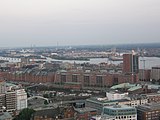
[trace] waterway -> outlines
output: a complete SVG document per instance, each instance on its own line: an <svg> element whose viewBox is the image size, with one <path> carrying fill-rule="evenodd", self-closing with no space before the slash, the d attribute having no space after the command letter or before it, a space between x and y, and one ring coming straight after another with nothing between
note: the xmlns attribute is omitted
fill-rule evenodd
<svg viewBox="0 0 160 120"><path fill-rule="evenodd" d="M74 63L87 63L94 64L98 64L103 62L111 64L111 63L113 64L117 64L115 65L122 63L122 61L111 61L107 59L109 58L91 58L90 61L86 61L72 60L59 60L48 58L47 57L47 61L59 61L72 63L76 62ZM156 57L140 57L139 60L139 68L141 69L145 69L143 68L147 69L150 69L155 66L160 66L160 58Z"/></svg>
<svg viewBox="0 0 160 120"><path fill-rule="evenodd" d="M122 61L111 61L107 59L109 58L92 58L88 61L74 60L58 60L46 57L48 58L44 59L42 59L49 62L54 61L59 61L64 62L75 63L73 62L77 63L81 63L79 64L84 63L97 64L105 62L105 63L112 64L110 63L115 64L117 64L115 65L122 63ZM160 66L160 58L158 57L140 57L139 60L139 67L140 69L144 69L144 68L146 69L150 69L155 66ZM18 58L11 58L1 57L0 55L0 60L8 60L10 62L19 62L22 61ZM35 61L38 60L36 61L40 61L39 59L35 59Z"/></svg>

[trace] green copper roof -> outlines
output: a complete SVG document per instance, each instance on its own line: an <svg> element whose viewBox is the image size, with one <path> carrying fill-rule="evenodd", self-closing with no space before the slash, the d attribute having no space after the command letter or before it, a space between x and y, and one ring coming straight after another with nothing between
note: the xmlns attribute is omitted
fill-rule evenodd
<svg viewBox="0 0 160 120"><path fill-rule="evenodd" d="M143 87L139 86L136 86L134 87L133 87L129 89L128 90L128 91L132 91L137 90Z"/></svg>
<svg viewBox="0 0 160 120"><path fill-rule="evenodd" d="M130 88L135 86L135 84L126 83L122 83L122 84L115 85L111 87L111 89L124 88Z"/></svg>

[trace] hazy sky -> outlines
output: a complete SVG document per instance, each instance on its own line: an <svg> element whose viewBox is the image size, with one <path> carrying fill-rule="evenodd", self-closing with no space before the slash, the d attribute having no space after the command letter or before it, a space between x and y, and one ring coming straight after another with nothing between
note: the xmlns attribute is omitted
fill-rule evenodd
<svg viewBox="0 0 160 120"><path fill-rule="evenodd" d="M0 47L31 46L31 45L42 46L49 46L62 45L72 45L105 44L134 43L141 43L160 42L160 0L0 0Z"/></svg>

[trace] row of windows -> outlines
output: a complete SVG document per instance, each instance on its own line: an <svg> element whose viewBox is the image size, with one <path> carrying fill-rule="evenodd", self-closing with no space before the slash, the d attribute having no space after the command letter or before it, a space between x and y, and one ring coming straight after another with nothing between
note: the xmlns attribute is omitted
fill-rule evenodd
<svg viewBox="0 0 160 120"><path fill-rule="evenodd" d="M151 112L146 113L148 114L155 113L159 113L159 111L153 111Z"/></svg>
<svg viewBox="0 0 160 120"><path fill-rule="evenodd" d="M131 118L135 118L137 116L133 115L135 116L120 116L116 117L116 119L120 119Z"/></svg>
<svg viewBox="0 0 160 120"><path fill-rule="evenodd" d="M123 113L128 112L136 112L136 110L135 109L131 109L121 110L116 110L104 109L104 111L109 112L114 112L112 113L117 112L125 112Z"/></svg>
<svg viewBox="0 0 160 120"><path fill-rule="evenodd" d="M103 84L103 77L101 76L96 76L96 83L100 85ZM89 84L90 80L90 76L84 76L84 84ZM72 75L72 82L78 82L78 76L76 75ZM67 80L67 79L66 75L61 75L61 82L66 82ZM116 83L118 83L118 78L114 78L114 83L118 84Z"/></svg>
<svg viewBox="0 0 160 120"><path fill-rule="evenodd" d="M102 84L102 76L96 76L96 83L98 84ZM84 83L89 84L90 80L90 76L84 76ZM78 82L78 78L77 75L72 75L72 82ZM61 80L62 82L66 82L66 75L61 75Z"/></svg>

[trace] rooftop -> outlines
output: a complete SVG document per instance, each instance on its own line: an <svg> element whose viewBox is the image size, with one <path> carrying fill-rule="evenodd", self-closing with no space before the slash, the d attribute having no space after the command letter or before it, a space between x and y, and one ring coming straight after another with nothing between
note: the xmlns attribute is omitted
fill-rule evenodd
<svg viewBox="0 0 160 120"><path fill-rule="evenodd" d="M106 93L108 93L117 94L115 93L122 94L126 94L128 92L123 92L116 90L112 90Z"/></svg>
<svg viewBox="0 0 160 120"><path fill-rule="evenodd" d="M79 113L92 112L98 111L97 110L89 107L85 107L83 108L75 108L74 110L78 112Z"/></svg>
<svg viewBox="0 0 160 120"><path fill-rule="evenodd" d="M139 105L137 109L139 110L146 111L159 110L160 110L160 103L149 103L145 104L140 106Z"/></svg>
<svg viewBox="0 0 160 120"><path fill-rule="evenodd" d="M160 93L150 93L146 94L143 94L149 97L152 96L160 96Z"/></svg>
<svg viewBox="0 0 160 120"><path fill-rule="evenodd" d="M0 115L0 120L3 120L12 119L12 117L10 113L6 112L5 112L1 114Z"/></svg>
<svg viewBox="0 0 160 120"><path fill-rule="evenodd" d="M96 97L92 97L94 98L90 98L86 100L89 101L94 102L100 104L106 104L104 103L108 104L106 103L110 104L108 103L114 103L115 104L119 102L121 102L130 101L127 99L123 99L115 100L101 99L100 99Z"/></svg>
<svg viewBox="0 0 160 120"><path fill-rule="evenodd" d="M139 86L132 87L127 90L129 91L134 91L142 88L142 86L141 86L137 85Z"/></svg>
<svg viewBox="0 0 160 120"><path fill-rule="evenodd" d="M17 87L17 85L10 83L8 83L7 81L6 86L13 87Z"/></svg>
<svg viewBox="0 0 160 120"><path fill-rule="evenodd" d="M112 89L125 88L130 88L135 86L135 84L126 83L122 83L122 84L115 85L110 88Z"/></svg>
<svg viewBox="0 0 160 120"><path fill-rule="evenodd" d="M91 119L96 120L98 120L96 119L100 120L113 119L115 119L115 116L112 116L104 114L105 115L100 115L94 116L90 119L93 120Z"/></svg>
<svg viewBox="0 0 160 120"><path fill-rule="evenodd" d="M118 110L131 109L135 109L135 108L125 105L115 105L111 106L106 106L103 108L108 108L114 110Z"/></svg>
<svg viewBox="0 0 160 120"><path fill-rule="evenodd" d="M39 110L34 113L34 116L47 116L49 118L55 118L59 113L60 112L58 108L54 109L47 109Z"/></svg>

